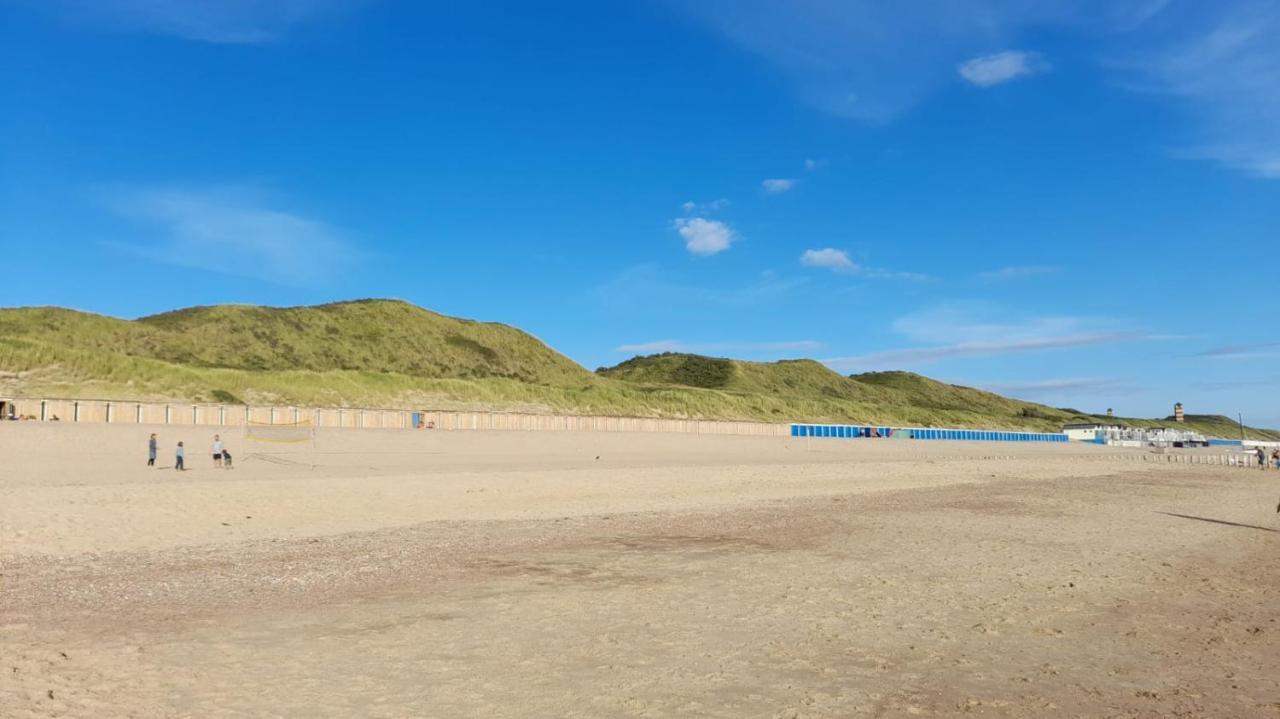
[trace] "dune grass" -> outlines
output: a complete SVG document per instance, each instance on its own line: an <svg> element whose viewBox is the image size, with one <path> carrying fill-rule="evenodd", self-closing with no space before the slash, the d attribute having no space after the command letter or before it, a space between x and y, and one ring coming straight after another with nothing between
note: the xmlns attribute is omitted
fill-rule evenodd
<svg viewBox="0 0 1280 719"><path fill-rule="evenodd" d="M402 302L369 300L312 307L268 308L235 305L186 309L131 321L54 308L0 310L0 394L27 396L173 401L274 403L319 406L476 409L677 418L864 423L1057 431L1066 422L1093 421L1095 416L1011 399L902 372L871 373L847 378L810 359L763 363L675 354L641 357L591 373L524 332L507 326L445 317ZM1186 426L1215 436L1236 437L1240 430L1224 417L1192 416ZM1169 420L1130 420L1128 424L1173 426ZM1249 429L1249 436L1280 439L1280 433Z"/></svg>

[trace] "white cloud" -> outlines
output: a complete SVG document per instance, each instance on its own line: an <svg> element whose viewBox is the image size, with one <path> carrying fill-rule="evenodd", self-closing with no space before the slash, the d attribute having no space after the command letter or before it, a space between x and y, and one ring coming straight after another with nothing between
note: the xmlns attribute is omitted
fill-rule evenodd
<svg viewBox="0 0 1280 719"><path fill-rule="evenodd" d="M288 211L267 207L258 193L241 189L129 188L105 193L104 205L117 216L154 231L150 241L107 244L160 262L264 279L288 285L304 285L326 281L350 266L360 254L326 224Z"/></svg>
<svg viewBox="0 0 1280 719"><path fill-rule="evenodd" d="M152 33L205 42L235 44L257 44L277 41L296 26L338 14L364 0L218 0L211 2L196 2L189 0L50 0L41 7L65 17L71 22L114 30Z"/></svg>
<svg viewBox="0 0 1280 719"><path fill-rule="evenodd" d="M679 218L674 221L674 225L677 231L685 241L687 249L692 253L700 255L712 255L727 250L736 238L735 232L724 222L698 217L692 218Z"/></svg>
<svg viewBox="0 0 1280 719"><path fill-rule="evenodd" d="M1005 51L999 53L972 58L960 64L957 69L962 78L976 86L986 88L1045 71L1049 67L1038 53L1023 51Z"/></svg>
<svg viewBox="0 0 1280 719"><path fill-rule="evenodd" d="M1008 266L995 270L978 273L978 277L983 280L992 282L1015 280L1055 273L1061 271L1060 267L1048 265L1024 265L1020 266Z"/></svg>
<svg viewBox="0 0 1280 719"><path fill-rule="evenodd" d="M827 161L824 159L818 159L806 158L804 161L804 169L811 172L826 165Z"/></svg>
<svg viewBox="0 0 1280 719"><path fill-rule="evenodd" d="M771 178L762 181L762 187L766 193L777 194L786 192L794 188L799 181L791 178Z"/></svg>
<svg viewBox="0 0 1280 719"><path fill-rule="evenodd" d="M809 340L773 342L731 342L689 343L677 340L660 340L651 342L619 345L614 351L621 353L631 353L648 354L666 352L689 353L739 352L746 353L769 353L812 350L822 347L821 343Z"/></svg>
<svg viewBox="0 0 1280 719"><path fill-rule="evenodd" d="M825 248L818 250L806 250L801 256L800 261L802 265L829 269L839 272L855 272L859 269L858 265L851 260L845 251L832 248Z"/></svg>

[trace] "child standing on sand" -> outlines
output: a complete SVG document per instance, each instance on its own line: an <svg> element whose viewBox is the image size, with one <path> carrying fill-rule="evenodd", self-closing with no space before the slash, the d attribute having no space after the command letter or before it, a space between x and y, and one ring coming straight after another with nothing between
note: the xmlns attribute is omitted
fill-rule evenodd
<svg viewBox="0 0 1280 719"><path fill-rule="evenodd" d="M223 457L224 447L219 435L215 434L214 440L212 444L212 456L215 467L222 467L223 463Z"/></svg>
<svg viewBox="0 0 1280 719"><path fill-rule="evenodd" d="M183 442L179 441L177 444L175 458L175 470L184 471L184 461L185 451Z"/></svg>
<svg viewBox="0 0 1280 719"><path fill-rule="evenodd" d="M150 436L148 444L148 458L147 467L154 467L157 458L158 448L157 435L153 432Z"/></svg>

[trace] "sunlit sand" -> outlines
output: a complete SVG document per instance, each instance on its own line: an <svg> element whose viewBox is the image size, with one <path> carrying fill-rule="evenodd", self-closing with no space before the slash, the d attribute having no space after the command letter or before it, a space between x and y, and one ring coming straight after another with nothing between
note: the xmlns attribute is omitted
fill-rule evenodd
<svg viewBox="0 0 1280 719"><path fill-rule="evenodd" d="M332 430L319 435L316 448L259 455L236 434L226 437L238 467L216 471L205 450L213 429L12 423L0 428L0 714L4 716L385 716L600 716L820 717L978 714L988 716L1274 716L1280 713L1280 531L1275 511L1280 472L1132 462L1118 450L1090 446L816 440L632 434ZM162 469L145 468L145 437L160 432ZM172 471L171 447L181 438L187 445L188 472Z"/></svg>

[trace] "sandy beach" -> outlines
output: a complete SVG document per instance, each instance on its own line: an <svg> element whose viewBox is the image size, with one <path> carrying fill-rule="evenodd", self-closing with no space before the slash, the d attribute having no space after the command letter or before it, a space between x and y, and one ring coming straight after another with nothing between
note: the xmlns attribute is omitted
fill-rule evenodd
<svg viewBox="0 0 1280 719"><path fill-rule="evenodd" d="M1138 451L1078 445L816 440L651 434L365 431L324 431L314 445L263 447L227 430L236 469L215 470L208 456L211 428L5 423L0 438L0 717L610 717L1089 716L1280 716L1280 517L1280 472L1133 461ZM144 466L148 432L160 432L160 469ZM189 472L172 470L172 445L185 441Z"/></svg>

